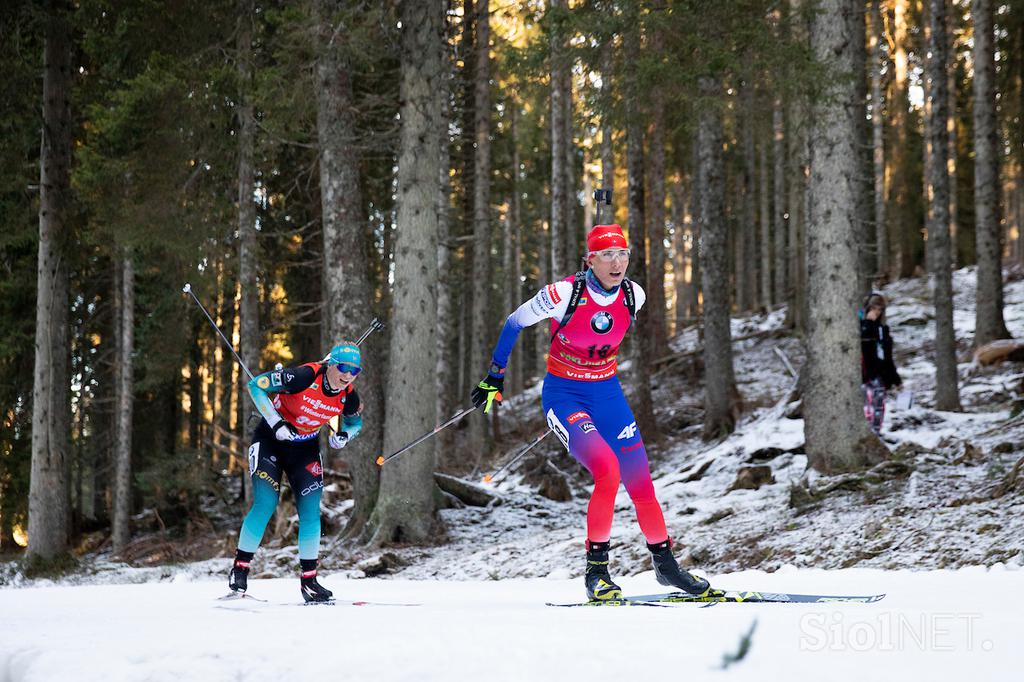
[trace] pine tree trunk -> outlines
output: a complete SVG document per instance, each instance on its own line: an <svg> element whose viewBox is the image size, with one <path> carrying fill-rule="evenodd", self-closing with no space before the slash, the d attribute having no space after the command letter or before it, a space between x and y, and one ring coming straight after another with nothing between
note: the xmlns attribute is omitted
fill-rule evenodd
<svg viewBox="0 0 1024 682"><path fill-rule="evenodd" d="M811 137L810 214L807 221L808 289L809 311L803 406L807 450L810 466L823 473L856 469L884 458L885 446L872 434L863 415L860 393L858 326L854 311L858 308L856 198L858 177L857 118L860 107L851 73L863 65L856 62L851 41L862 39L853 16L861 10L859 0L823 0L811 24L811 44L814 56L836 73L826 81L822 97L816 101L811 117Z"/></svg>
<svg viewBox="0 0 1024 682"><path fill-rule="evenodd" d="M458 228L450 231L453 270L448 275L452 283L451 291L460 293L472 291L472 255L473 205L472 176L475 157L475 90L473 86L475 69L476 51L472 47L475 43L475 16L471 3L463 2L464 9L461 24L461 38L457 56L461 58L462 65L455 73L459 91L461 156L460 165L461 204L457 222L452 224ZM470 350L471 314L471 294L465 294L465 298L455 311L455 352L453 360L457 365L457 382L456 401L460 404L464 402L475 382L480 380L480 368L471 367L472 355ZM444 434L443 439L454 439L454 434Z"/></svg>
<svg viewBox="0 0 1024 682"><path fill-rule="evenodd" d="M133 378L134 329L134 268L131 255L126 253L121 263L121 284L118 309L119 331L117 370L117 407L112 542L115 555L120 555L130 541L130 525L132 486L132 460Z"/></svg>
<svg viewBox="0 0 1024 682"><path fill-rule="evenodd" d="M219 396L216 408L220 426L226 434L236 433L236 414L237 410L233 409L233 402L237 397L236 387L240 376L245 376L228 350L223 349L218 380L219 386ZM237 282L233 275L229 276L224 263L220 265L221 275L221 302L219 318L223 323L222 328L229 338L234 338L236 322L236 290ZM236 474L247 467L243 463L245 459L239 448L233 448L234 456L227 456L225 466L229 474ZM228 437L222 437L221 443L231 450L234 443Z"/></svg>
<svg viewBox="0 0 1024 682"><path fill-rule="evenodd" d="M806 104L804 100L793 99L789 106L788 165L791 179L788 188L789 273L790 281L786 325L797 331L802 336L806 328L806 258L804 238L806 223L807 156L806 151L807 129Z"/></svg>
<svg viewBox="0 0 1024 682"><path fill-rule="evenodd" d="M514 179L512 188L513 194L510 204L513 246L511 283L512 303L508 310L509 314L523 301L523 273L522 269L524 234L522 230L522 221L521 200L518 183L520 156L515 133L516 115L512 116L512 139L515 146L513 157ZM518 342L512 352L511 360L514 364L511 379L516 391L522 391L525 387L524 344Z"/></svg>
<svg viewBox="0 0 1024 682"><path fill-rule="evenodd" d="M470 343L471 353L470 372L472 376L483 375L490 363L487 312L490 307L491 277L490 178L491 170L490 121L490 66L489 51L490 29L488 0L476 0L474 7L475 15L474 127L475 131L473 185L473 231L472 286L472 317ZM479 465L490 449L485 443L487 425L485 419L474 415L469 418L467 456Z"/></svg>
<svg viewBox="0 0 1024 682"><path fill-rule="evenodd" d="M68 336L68 284L67 247L71 202L70 172L72 141L70 101L72 84L69 16L72 9L66 1L50 0L46 5L43 87L42 94L43 125L40 158L39 230L34 381L32 409L32 455L28 505L28 556L34 560L50 561L67 553L70 530L69 476L70 472L68 429L70 423L68 361L70 350Z"/></svg>
<svg viewBox="0 0 1024 682"><path fill-rule="evenodd" d="M751 75L742 86L741 97L743 103L742 124L743 183L742 226L740 232L742 236L742 255L737 268L738 310L742 312L754 309L757 299L757 258L755 253L757 222L757 198L756 193L757 159L754 132L754 84Z"/></svg>
<svg viewBox="0 0 1024 682"><path fill-rule="evenodd" d="M948 119L947 124L947 132L949 191L950 233L952 267L956 270L962 262L958 241L959 221L958 182L957 178L958 160L958 135L957 122L958 100L958 59L956 49L956 31L960 28L956 11L949 11L948 16L949 64L947 72Z"/></svg>
<svg viewBox="0 0 1024 682"><path fill-rule="evenodd" d="M788 280L787 229L785 215L785 130L781 100L775 99L772 120L773 126L772 145L773 167L772 189L773 195L772 201L773 211L772 229L774 240L774 289L773 300L779 305L788 299Z"/></svg>
<svg viewBox="0 0 1024 682"><path fill-rule="evenodd" d="M645 225L643 130L638 120L637 112L633 111L627 113L627 127L628 231L632 254L628 277L639 284L646 292L648 288L648 270L644 245L646 236ZM633 406L637 425L646 440L651 443L660 439L660 431L654 416L647 359L653 357L652 353L649 321L646 304L638 316L630 341L632 378L637 400Z"/></svg>
<svg viewBox="0 0 1024 682"><path fill-rule="evenodd" d="M441 423L457 410L456 406L464 394L460 393L459 372L453 365L451 348L458 334L457 318L453 310L453 289L458 278L452 266L454 246L452 241L451 216L452 183L449 171L451 167L451 143L449 135L449 122L452 117L451 101L454 71L453 26L446 16L444 23L444 48L442 56L442 79L438 93L441 114L437 134L439 142L438 182L441 189L437 197L438 235L437 264L438 269L437 294L436 383L437 391L435 422ZM453 452L455 431L446 430L438 433L434 444L436 461L440 462L445 453Z"/></svg>
<svg viewBox="0 0 1024 682"><path fill-rule="evenodd" d="M512 98L509 114L509 133L512 150L511 194L507 201L508 211L506 222L505 247L506 298L505 311L509 314L522 303L521 269L521 242L522 238L521 205L519 193L520 166L521 160L518 139L518 124L519 102ZM522 355L524 343L517 343L513 349L506 378L509 393L514 395L524 388Z"/></svg>
<svg viewBox="0 0 1024 682"><path fill-rule="evenodd" d="M700 202L700 184L696 180L694 172L690 185L690 191L687 196L687 212L690 222L690 233L691 237L689 247L690 271L690 280L688 289L690 318L698 322L703 313L701 306L703 269L701 253L703 248L702 241L701 222L698 215ZM697 145L693 145L693 158L692 167L696 170L699 166L699 157L700 151ZM703 327L699 327L699 333L703 338Z"/></svg>
<svg viewBox="0 0 1024 682"><path fill-rule="evenodd" d="M445 4L444 0L405 0L400 4L401 34L401 129L397 184L394 305L392 313L391 347L386 400L384 451L390 453L433 428L436 408L432 400L408 400L436 382L437 206L440 171L439 127L443 118L438 92L442 87ZM431 538L435 523L434 448L424 445L383 466L378 502L368 525L370 542L377 545L392 542L422 542Z"/></svg>
<svg viewBox="0 0 1024 682"><path fill-rule="evenodd" d="M876 278L889 271L889 258L886 210L886 160L884 140L884 131L885 121L882 103L883 81L883 69L888 69L886 54L882 47L885 40L885 34L880 8L881 0L871 0L871 33L869 38L871 61L871 105L874 195L875 246L876 252L874 271Z"/></svg>
<svg viewBox="0 0 1024 682"><path fill-rule="evenodd" d="M771 222L767 144L762 142L759 149L760 172L759 177L760 239L760 301L763 308L771 309L774 303L773 299Z"/></svg>
<svg viewBox="0 0 1024 682"><path fill-rule="evenodd" d="M851 42L854 53L853 58L860 66L854 73L855 94L858 110L856 117L857 125L857 139L861 141L857 146L858 175L855 187L856 199L855 224L858 230L858 279L859 291L866 296L871 291L874 266L876 236L873 224L874 220L872 167L873 167L872 149L868 142L872 133L867 116L868 84L867 72L868 58L866 44L867 30L866 19L867 7L864 3L852 18L854 35L860 38Z"/></svg>
<svg viewBox="0 0 1024 682"><path fill-rule="evenodd" d="M890 188L891 208L889 219L894 228L891 232L895 240L895 277L904 278L913 276L915 266L914 245L915 241L913 232L918 222L909 212L909 193L916 190L910 186L909 155L907 151L908 135L908 55L909 35L908 24L909 0L894 0L893 29L893 41L894 45L892 95L888 103L887 113L892 125L892 162L893 176Z"/></svg>
<svg viewBox="0 0 1024 682"><path fill-rule="evenodd" d="M515 241L515 233L512 220L512 210L507 210L502 223L502 271L504 278L504 285L500 288L504 293L502 304L502 309L511 312L519 305L517 289L513 265L513 260L516 248ZM512 376L514 366L511 354L505 384L505 395L510 396L514 395L519 389ZM505 206L511 206L512 198L507 196Z"/></svg>
<svg viewBox="0 0 1024 682"><path fill-rule="evenodd" d="M929 271L935 314L936 407L941 410L956 411L960 409L956 355L956 343L953 319L952 263L949 224L949 179L947 166L948 138L946 127L948 120L947 68L948 52L946 33L946 0L928 0L926 15L927 62L926 67L927 97L925 103L926 156L925 161Z"/></svg>
<svg viewBox="0 0 1024 682"><path fill-rule="evenodd" d="M555 19L551 34L550 47L550 90L551 112L550 124L551 140L551 212L550 229L551 249L550 253L552 277L560 278L572 274L564 268L569 259L566 249L567 240L566 232L569 228L565 220L565 205L568 199L566 160L566 145L570 143L565 138L566 123L565 86L566 81L562 73L565 68L564 40L558 19L565 6L565 0L551 0L548 10Z"/></svg>
<svg viewBox="0 0 1024 682"><path fill-rule="evenodd" d="M614 50L611 38L602 46L601 61L601 100L603 109L600 117L601 127L600 159L601 165L601 188L612 191L614 198L615 176L615 160L613 142L613 129L611 111L613 101L612 97L612 85L614 74ZM598 206L595 223L618 223L613 210L603 210ZM591 197L584 197L589 201Z"/></svg>
<svg viewBox="0 0 1024 682"><path fill-rule="evenodd" d="M538 221L537 232L538 256L537 273L538 279L533 289L534 293L542 286L555 280L551 268L551 249L552 241L549 234L544 230L544 221ZM533 327L535 335L535 343L537 350L534 358L535 364L534 371L537 376L543 377L546 373L546 356L551 346L551 333L550 326L545 324L538 324Z"/></svg>
<svg viewBox="0 0 1024 682"><path fill-rule="evenodd" d="M365 233L369 228L363 203L359 172L360 156L357 148L355 110L350 62L346 56L348 34L343 22L344 4L336 0L316 0L317 86L317 126L319 153L321 211L323 238L322 288L324 300L322 323L322 345L325 351L344 340L356 341L373 315L369 304L373 299L365 250ZM360 533L375 505L379 483L379 469L374 462L382 444L382 402L380 337L370 336L362 348L363 366L357 385L365 423L359 437L339 453L351 475L354 505L344 533L348 538Z"/></svg>
<svg viewBox="0 0 1024 682"><path fill-rule="evenodd" d="M647 164L649 209L647 224L649 257L647 296L643 314L647 317L651 336L650 343L652 357L662 357L668 353L665 289L664 277L665 269L665 169L666 165L665 137L665 102L661 88L655 88L650 94L650 124L648 132L649 159ZM660 30L653 30L648 50L656 56L665 50Z"/></svg>
<svg viewBox="0 0 1024 682"><path fill-rule="evenodd" d="M739 411L739 402L733 367L727 253L728 227L725 215L725 176L722 146L723 136L722 114L713 103L702 108L698 115L697 148L698 157L697 180L697 218L702 236L701 257L704 312L705 413L703 433L705 439L722 437L734 430ZM709 77L701 77L699 86L703 100L716 103L722 98L720 81Z"/></svg>
<svg viewBox="0 0 1024 682"><path fill-rule="evenodd" d="M252 26L254 19L254 0L239 0L239 17L237 43L238 57L237 66L240 89L237 108L238 124L238 228L240 240L239 249L239 279L241 290L239 355L250 372L259 373L260 356L262 351L259 330L259 287L257 275L257 243L255 205L253 195L255 186L253 161L254 149L255 123L251 98L252 80ZM245 427L248 415L253 409L245 384L247 377L239 385L240 429ZM252 504L252 485L250 475L246 472L242 475L246 504ZM249 434L241 434L244 439Z"/></svg>
<svg viewBox="0 0 1024 682"><path fill-rule="evenodd" d="M601 188L614 190L614 164L613 129L610 109L612 105L612 83L614 67L614 54L612 41L608 40L602 48L601 98L604 109L601 115L601 144L600 148L601 158ZM609 219L614 223L614 215Z"/></svg>
<svg viewBox="0 0 1024 682"><path fill-rule="evenodd" d="M574 120L571 65L566 55L566 63L562 70L563 90L562 104L563 108L564 146L565 161L563 166L565 173L565 190L563 206L563 219L565 244L564 248L565 260L562 271L570 275L581 269L580 253L582 241L581 224L577 219L576 180L576 149L574 141Z"/></svg>
<svg viewBox="0 0 1024 682"><path fill-rule="evenodd" d="M996 97L993 13L991 0L972 0L971 13L974 24L973 58L974 64L974 99L975 197L977 269L976 314L974 346L979 347L992 341L1010 337L1003 318L1002 254L1003 242L1000 211L999 136L996 112Z"/></svg>
<svg viewBox="0 0 1024 682"><path fill-rule="evenodd" d="M689 283L687 279L687 270L689 266L689 257L687 244L690 234L686 218L685 201L686 191L681 176L679 180L670 184L671 208L671 218L673 226L673 279L675 300L674 309L674 335L681 333L686 323L689 312Z"/></svg>

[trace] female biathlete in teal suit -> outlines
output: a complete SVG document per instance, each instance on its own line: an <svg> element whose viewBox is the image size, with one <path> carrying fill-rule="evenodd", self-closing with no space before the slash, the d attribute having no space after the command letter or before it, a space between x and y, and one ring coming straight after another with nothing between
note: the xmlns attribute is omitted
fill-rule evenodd
<svg viewBox="0 0 1024 682"><path fill-rule="evenodd" d="M359 433L362 423L359 397L352 384L361 367L361 355L358 346L345 343L333 348L326 360L264 373L249 381L248 388L257 407L263 418L255 430L248 457L254 500L242 526L235 558L229 577L229 586L234 592L245 593L250 563L260 544L267 525L277 506L282 474L287 476L295 498L299 521L298 538L302 595L307 602L328 601L333 594L316 581L320 536L320 504L323 485L323 465L318 442L319 429L333 417L341 415L341 430L328 439L333 448L342 448Z"/></svg>

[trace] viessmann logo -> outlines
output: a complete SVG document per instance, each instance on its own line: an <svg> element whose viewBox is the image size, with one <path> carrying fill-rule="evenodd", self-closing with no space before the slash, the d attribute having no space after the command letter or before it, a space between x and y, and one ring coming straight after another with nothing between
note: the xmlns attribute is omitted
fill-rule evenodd
<svg viewBox="0 0 1024 682"><path fill-rule="evenodd" d="M341 411L340 407L323 402L322 400L305 395L302 395L302 400L315 410L324 410L336 413Z"/></svg>

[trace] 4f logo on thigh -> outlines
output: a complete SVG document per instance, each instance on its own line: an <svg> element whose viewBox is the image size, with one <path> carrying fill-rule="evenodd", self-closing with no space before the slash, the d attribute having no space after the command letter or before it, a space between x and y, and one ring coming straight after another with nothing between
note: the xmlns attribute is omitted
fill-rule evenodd
<svg viewBox="0 0 1024 682"><path fill-rule="evenodd" d="M637 430L636 422L634 421L628 425L618 434L617 439L621 440L633 438L636 434Z"/></svg>

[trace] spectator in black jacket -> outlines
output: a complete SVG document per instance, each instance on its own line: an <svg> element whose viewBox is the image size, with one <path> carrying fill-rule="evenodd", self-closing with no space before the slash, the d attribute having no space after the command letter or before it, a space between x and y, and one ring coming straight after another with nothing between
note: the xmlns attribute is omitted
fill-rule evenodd
<svg viewBox="0 0 1024 682"><path fill-rule="evenodd" d="M862 352L862 388L864 395L864 414L876 435L880 432L884 416L886 392L890 389L901 386L902 382L893 360L893 343L888 326L885 322L886 300L881 294L874 292L867 297L860 313L860 332Z"/></svg>

